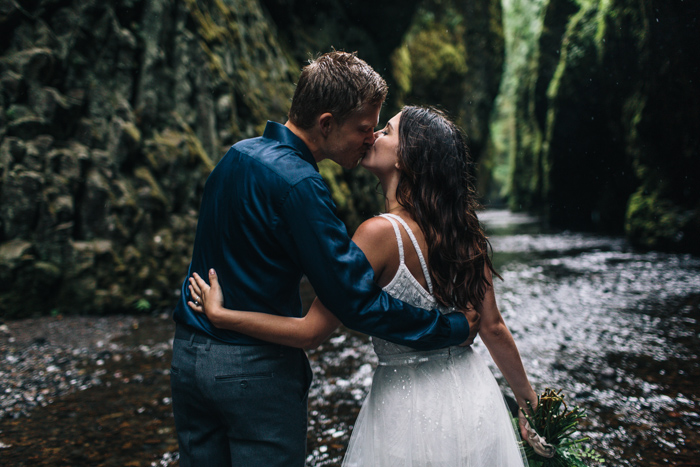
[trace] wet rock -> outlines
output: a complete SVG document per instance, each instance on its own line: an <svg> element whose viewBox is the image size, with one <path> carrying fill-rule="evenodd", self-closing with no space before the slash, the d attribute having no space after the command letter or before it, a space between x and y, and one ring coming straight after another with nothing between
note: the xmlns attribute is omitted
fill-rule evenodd
<svg viewBox="0 0 700 467"><path fill-rule="evenodd" d="M0 76L0 89L2 89L2 99L6 107L10 108L14 104L21 101L26 97L27 89L27 85L22 75L11 70L5 70ZM14 118L13 114L6 117L10 119Z"/></svg>
<svg viewBox="0 0 700 467"><path fill-rule="evenodd" d="M15 136L22 139L33 139L39 135L47 133L49 126L48 122L42 118L31 116L28 116L19 118L8 123L6 131L9 136Z"/></svg>
<svg viewBox="0 0 700 467"><path fill-rule="evenodd" d="M10 122L16 121L30 117L36 117L35 113L30 106L19 104L11 104L8 108L6 112L3 112L3 116Z"/></svg>
<svg viewBox="0 0 700 467"><path fill-rule="evenodd" d="M28 99L30 107L37 113L38 117L45 121L51 121L53 120L58 108L67 109L69 106L67 101L63 95L57 90L55 88L47 87L41 87L31 91L29 94Z"/></svg>
<svg viewBox="0 0 700 467"><path fill-rule="evenodd" d="M82 173L82 163L89 160L89 156L86 147L75 143L69 148L52 149L46 156L49 164L51 173L65 178L65 189L72 191L76 188L77 183L81 180Z"/></svg>
<svg viewBox="0 0 700 467"><path fill-rule="evenodd" d="M41 135L32 140L27 142L26 147L26 152L24 157L22 160L22 164L29 170L44 173L48 154L54 143L54 138L49 135Z"/></svg>
<svg viewBox="0 0 700 467"><path fill-rule="evenodd" d="M27 256L30 255L32 244L26 240L18 239L14 239L7 242L0 244L0 283L7 284L7 281L10 280L10 275L20 263L23 259L27 259Z"/></svg>
<svg viewBox="0 0 700 467"><path fill-rule="evenodd" d="M111 188L109 182L99 169L93 168L87 172L83 195L80 201L79 212L81 222L79 226L79 236L86 239L98 237L108 237L113 228L109 221L108 213L111 211Z"/></svg>
<svg viewBox="0 0 700 467"><path fill-rule="evenodd" d="M55 59L53 51L47 48L32 48L30 49L21 51L8 57L9 65L15 69L27 82L33 82L46 83L51 80L54 67Z"/></svg>
<svg viewBox="0 0 700 467"><path fill-rule="evenodd" d="M0 215L3 221L3 230L2 237L9 239L18 237L31 238L38 218L39 206L43 199L42 190L46 181L43 174L28 170L17 164L6 176L0 192Z"/></svg>
<svg viewBox="0 0 700 467"><path fill-rule="evenodd" d="M170 204L161 187L151 172L145 167L139 167L133 172L138 182L136 186L138 195L139 205L148 211L156 215L161 215L169 210Z"/></svg>
<svg viewBox="0 0 700 467"><path fill-rule="evenodd" d="M134 160L141 142L141 134L137 127L131 122L127 122L118 117L114 117L110 125L107 146L107 151L116 167L121 167L126 163Z"/></svg>
<svg viewBox="0 0 700 467"><path fill-rule="evenodd" d="M4 181L5 177L9 172L13 165L22 161L26 152L26 145L21 139L13 137L5 137L0 148L0 181Z"/></svg>

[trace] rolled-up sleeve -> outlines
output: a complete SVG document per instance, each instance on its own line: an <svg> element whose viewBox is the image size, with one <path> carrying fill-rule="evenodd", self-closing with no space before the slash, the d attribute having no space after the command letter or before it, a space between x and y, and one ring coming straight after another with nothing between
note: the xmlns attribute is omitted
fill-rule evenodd
<svg viewBox="0 0 700 467"><path fill-rule="evenodd" d="M390 296L375 284L372 267L359 247L349 238L345 227L335 214L335 207L322 178L318 176L306 178L292 187L282 205L279 228L289 239L292 256L296 258L319 298L327 308L333 312L344 325L352 329L396 343L422 350L429 350L458 344L467 339L469 332L468 322L462 313L443 314L436 310L424 310L407 304Z"/></svg>

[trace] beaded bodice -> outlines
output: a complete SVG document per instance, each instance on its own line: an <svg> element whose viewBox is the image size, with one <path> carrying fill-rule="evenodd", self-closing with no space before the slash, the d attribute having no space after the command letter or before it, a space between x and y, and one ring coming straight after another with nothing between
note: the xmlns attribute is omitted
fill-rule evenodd
<svg viewBox="0 0 700 467"><path fill-rule="evenodd" d="M440 308L440 312L452 311L438 306L438 302L432 294L432 284L426 263L415 236L406 222L398 216L391 214L383 214L380 216L389 220L393 226L399 249L400 263L397 271L390 283L383 287L383 290L393 297L414 306L426 309ZM434 354L436 351L423 352L404 346L386 341L373 336L372 340L375 351L379 358L380 365L387 362L408 363L422 360ZM417 253L426 282L428 286L427 291L411 273L405 262L404 248L400 230L399 223L405 229ZM397 362L397 358L402 361Z"/></svg>

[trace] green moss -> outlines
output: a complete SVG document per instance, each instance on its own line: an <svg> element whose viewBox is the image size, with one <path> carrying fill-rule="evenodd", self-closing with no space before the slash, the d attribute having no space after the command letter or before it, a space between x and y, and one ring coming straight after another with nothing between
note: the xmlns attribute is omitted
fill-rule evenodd
<svg viewBox="0 0 700 467"><path fill-rule="evenodd" d="M393 68L392 73L398 89L396 100L399 107L405 104L421 104L441 106L455 116L460 115L460 106L463 101L468 71L467 52L464 39L465 29L462 16L455 6L456 2L428 1L417 12L412 25L401 46L394 51L391 58Z"/></svg>
<svg viewBox="0 0 700 467"><path fill-rule="evenodd" d="M323 160L318 165L320 173L323 177L328 186L334 201L339 210L347 210L352 202L352 194L348 185L343 179L343 171L342 167L329 160Z"/></svg>
<svg viewBox="0 0 700 467"><path fill-rule="evenodd" d="M148 168L142 166L137 168L133 171L135 176L146 183L150 188L150 196L161 203L166 210L170 210L170 200L165 195L162 189Z"/></svg>
<svg viewBox="0 0 700 467"><path fill-rule="evenodd" d="M294 91L293 83L296 76L291 73L291 62L281 50L258 1L243 0L229 4L224 1L200 2L196 0L186 0L186 4L191 17L196 25L200 45L207 59L208 67L212 74L212 88L223 86L234 92L240 108L236 109L249 125L244 128L245 136L252 136L251 128L259 135L268 119L279 120L283 119L287 112L290 98ZM238 127L234 125L234 136L239 137Z"/></svg>
<svg viewBox="0 0 700 467"><path fill-rule="evenodd" d="M176 162L183 152L183 147L187 138L183 133L177 132L167 127L163 132L155 133L152 139L146 141L144 145L144 155L151 169L158 171L165 167Z"/></svg>
<svg viewBox="0 0 700 467"><path fill-rule="evenodd" d="M231 30L227 27L218 25L209 11L200 9L198 0L184 0L190 12L191 17L194 19L198 27L199 34L208 42L223 42L231 37ZM221 10L221 6L217 4L216 6ZM227 10L225 6L223 8L224 12Z"/></svg>
<svg viewBox="0 0 700 467"><path fill-rule="evenodd" d="M412 66L411 55L408 47L404 44L395 51L391 58L392 68L393 66L392 72L400 93L406 95L411 92L412 84Z"/></svg>
<svg viewBox="0 0 700 467"><path fill-rule="evenodd" d="M657 191L648 192L641 186L630 198L626 215L625 228L627 236L632 243L645 248L664 249L673 249L678 246L682 249L688 249L683 245L690 243L690 239L697 236L700 232L698 228L700 216L698 210L684 210L679 207L669 200L661 197ZM697 251L697 246L691 248Z"/></svg>
<svg viewBox="0 0 700 467"><path fill-rule="evenodd" d="M457 104L452 97L455 91L461 89L467 73L466 52L464 45L452 34L439 24L434 24L431 29L423 30L411 36L403 46L398 49L392 56L392 62L394 66L394 77L399 85L400 94L399 98L400 104L407 103L440 104L447 106Z"/></svg>
<svg viewBox="0 0 700 467"><path fill-rule="evenodd" d="M418 33L408 44L411 57L412 68L411 73L413 80L421 84L428 84L449 75L458 75L463 76L467 70L465 58L466 52L463 44L450 42L454 39L444 28L437 28L430 30L425 30Z"/></svg>
<svg viewBox="0 0 700 467"><path fill-rule="evenodd" d="M131 122L126 122L123 127L124 132L128 135L135 147L136 146L140 145L141 141L141 132L135 124Z"/></svg>
<svg viewBox="0 0 700 467"><path fill-rule="evenodd" d="M223 66L221 58L213 52L205 41L200 41L200 45L205 53L209 60L209 66L210 70L221 78L221 80L230 85L234 85L232 79L226 73Z"/></svg>
<svg viewBox="0 0 700 467"><path fill-rule="evenodd" d="M210 173L212 171L215 165L206 152L201 142L191 127L178 115L175 112L173 115L184 132L185 142L190 153L199 159L205 166Z"/></svg>
<svg viewBox="0 0 700 467"><path fill-rule="evenodd" d="M377 188L377 179L367 171L361 168L347 170L328 160L319 162L319 171L327 184L337 208L337 215L345 224L348 231L351 235L360 224L368 218L379 213L383 206L383 197Z"/></svg>

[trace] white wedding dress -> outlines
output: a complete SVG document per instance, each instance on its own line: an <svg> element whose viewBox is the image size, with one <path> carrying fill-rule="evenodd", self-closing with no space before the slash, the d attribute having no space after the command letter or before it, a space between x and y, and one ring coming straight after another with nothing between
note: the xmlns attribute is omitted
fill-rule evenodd
<svg viewBox="0 0 700 467"><path fill-rule="evenodd" d="M342 467L518 467L526 465L508 412L497 382L483 359L469 347L454 347L433 351L419 351L373 337L372 342L379 361L370 391L357 418ZM383 214L394 226L400 254L400 266L394 278L384 289L390 295L415 306L430 309L437 307L426 265L414 235L406 223L398 216ZM403 244L397 221L406 229L418 254L429 290L425 290L412 275L404 262Z"/></svg>

